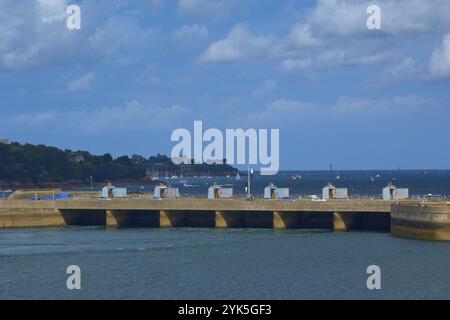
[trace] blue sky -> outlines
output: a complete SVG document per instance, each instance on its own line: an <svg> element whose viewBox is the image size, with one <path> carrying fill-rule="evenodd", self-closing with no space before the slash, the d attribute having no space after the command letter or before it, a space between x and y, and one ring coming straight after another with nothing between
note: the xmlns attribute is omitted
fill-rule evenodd
<svg viewBox="0 0 450 320"><path fill-rule="evenodd" d="M90 0L83 1L49 0L18 1L0 0L0 137L22 142L41 143L66 148L87 150L98 154L109 152L116 155L139 153L147 156L158 153L169 154L173 144L170 140L171 131L178 128L192 129L194 120L202 120L205 128L280 128L280 161L282 169L327 169L330 162L338 169L450 168L450 106L450 0L388 0L370 1L342 0L305 1L231 0ZM69 4L80 4L82 12L82 30L67 30L65 10ZM382 15L382 30L368 30L366 9L369 4L379 4Z"/></svg>

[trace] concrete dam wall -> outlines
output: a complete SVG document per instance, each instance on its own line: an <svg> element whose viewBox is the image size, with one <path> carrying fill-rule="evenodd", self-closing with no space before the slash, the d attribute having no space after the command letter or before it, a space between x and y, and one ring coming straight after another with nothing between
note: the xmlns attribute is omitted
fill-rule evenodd
<svg viewBox="0 0 450 320"><path fill-rule="evenodd" d="M212 200L202 199L150 200L132 200L128 199L104 201L105 200L93 200L43 201L9 200L0 201L0 227L7 228L16 227L45 227L73 225L78 226L87 226L161 228L177 228L186 227L211 228L319 229L340 231L363 230L390 231L390 203L379 201L345 200L340 201L316 202L305 200L294 201L264 200L247 201L243 199Z"/></svg>
<svg viewBox="0 0 450 320"><path fill-rule="evenodd" d="M152 200L148 199L117 199L107 200L89 199L61 201L0 200L0 228L82 226L100 226L114 228L180 228L184 227L207 228L249 228L282 229L322 229L338 231L376 231L391 232L396 236L418 239L444 241L450 241L450 204L445 202L433 203L421 203L417 201L408 201L398 202L374 200L336 200L320 201L300 200L290 201L257 199L253 201L242 199L224 199L216 200L183 198L179 199Z"/></svg>
<svg viewBox="0 0 450 320"><path fill-rule="evenodd" d="M404 204L400 203L392 205L391 224L392 234L398 236L416 239L440 241L450 241L450 203L435 204L431 203L427 204L422 203L412 204Z"/></svg>

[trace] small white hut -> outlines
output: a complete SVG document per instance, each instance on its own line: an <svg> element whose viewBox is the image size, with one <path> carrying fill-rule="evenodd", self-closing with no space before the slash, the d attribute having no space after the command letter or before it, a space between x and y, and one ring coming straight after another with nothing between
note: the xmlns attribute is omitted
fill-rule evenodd
<svg viewBox="0 0 450 320"><path fill-rule="evenodd" d="M123 198L127 197L127 189L125 188L118 188L114 187L111 183L108 183L108 185L102 188L102 193L101 198L107 199L112 198Z"/></svg>
<svg viewBox="0 0 450 320"><path fill-rule="evenodd" d="M222 186L218 185L214 185L208 188L208 199L213 199L228 198L232 198L233 196L233 188L223 188Z"/></svg>
<svg viewBox="0 0 450 320"><path fill-rule="evenodd" d="M285 199L289 198L289 188L280 188L276 187L273 183L270 183L264 190L264 199Z"/></svg>
<svg viewBox="0 0 450 320"><path fill-rule="evenodd" d="M323 192L322 197L324 200L335 199L348 199L348 189L346 188L337 188L333 185L330 182L329 184L323 188Z"/></svg>
<svg viewBox="0 0 450 320"><path fill-rule="evenodd" d="M160 186L156 186L154 190L154 193L153 198L157 199L168 198L179 198L180 196L179 189L177 188L173 188L162 185Z"/></svg>
<svg viewBox="0 0 450 320"><path fill-rule="evenodd" d="M383 200L389 201L392 200L399 200L408 199L409 197L409 189L407 188L398 188L394 185L392 184L388 184L383 190Z"/></svg>

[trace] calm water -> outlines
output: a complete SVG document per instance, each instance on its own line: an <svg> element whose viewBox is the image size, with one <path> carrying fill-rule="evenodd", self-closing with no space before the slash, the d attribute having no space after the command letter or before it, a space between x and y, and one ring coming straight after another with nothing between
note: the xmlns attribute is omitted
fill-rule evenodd
<svg viewBox="0 0 450 320"><path fill-rule="evenodd" d="M139 229L109 230L101 228L76 228L0 230L0 299L27 298L71 298L204 299L281 299L348 298L377 299L384 298L450 298L450 244L400 239L384 233L341 233L306 231L184 229ZM66 267L74 264L80 266L82 271L82 290L74 292L66 289ZM369 291L366 287L366 268L373 264L380 265L382 272L382 291Z"/></svg>
<svg viewBox="0 0 450 320"><path fill-rule="evenodd" d="M389 183L393 183L398 187L406 187L410 189L410 195L414 197L431 193L437 195L450 196L450 170L394 170L390 171L337 171L333 172L325 171L284 171L275 176L254 176L251 181L253 194L257 196L263 195L265 187L271 182L280 187L289 187L292 196L318 195L322 193L322 188L329 182L338 187L347 187L350 196L381 196L383 188ZM206 178L194 178L162 179L173 186L179 188L182 195L207 196L208 187L215 183L233 188L236 195L244 195L247 182L247 177L243 174L240 181L236 181L236 177ZM130 190L153 191L153 187L143 186L128 186ZM299 176L302 178L293 180L292 176Z"/></svg>

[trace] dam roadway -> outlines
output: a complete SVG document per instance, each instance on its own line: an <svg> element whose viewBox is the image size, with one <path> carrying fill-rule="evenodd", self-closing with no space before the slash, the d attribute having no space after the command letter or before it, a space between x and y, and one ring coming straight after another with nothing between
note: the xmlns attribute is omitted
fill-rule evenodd
<svg viewBox="0 0 450 320"><path fill-rule="evenodd" d="M75 225L87 225L117 227L195 227L240 228L311 229L333 229L337 231L356 230L369 230L390 231L390 223L391 201L371 200L341 200L313 201L304 199L290 200L271 200L257 199L250 201L241 198L225 199L188 198L168 199L159 200L135 198L105 200L95 199L80 199L48 201L14 200L8 199L0 200L0 227L33 227Z"/></svg>

